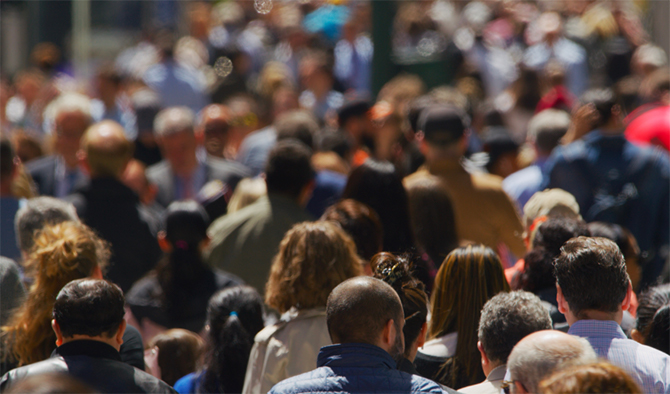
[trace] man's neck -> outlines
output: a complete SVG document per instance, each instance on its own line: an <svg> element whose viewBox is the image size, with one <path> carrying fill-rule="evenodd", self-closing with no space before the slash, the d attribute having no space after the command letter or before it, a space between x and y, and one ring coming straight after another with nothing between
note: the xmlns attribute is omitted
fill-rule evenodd
<svg viewBox="0 0 670 394"><path fill-rule="evenodd" d="M588 310L586 311L582 311L579 315L579 317L575 317L574 315L570 314L566 314L566 320L571 327L575 322L582 320L613 321L620 325L623 319L623 311L615 312L617 313L599 311L595 310Z"/></svg>
<svg viewBox="0 0 670 394"><path fill-rule="evenodd" d="M93 337L85 335L74 335L71 337L64 338L60 346L69 343L76 341L83 340L87 340L101 342L110 345L118 351L120 351L120 345L115 341L114 337L108 338L103 336L99 336Z"/></svg>

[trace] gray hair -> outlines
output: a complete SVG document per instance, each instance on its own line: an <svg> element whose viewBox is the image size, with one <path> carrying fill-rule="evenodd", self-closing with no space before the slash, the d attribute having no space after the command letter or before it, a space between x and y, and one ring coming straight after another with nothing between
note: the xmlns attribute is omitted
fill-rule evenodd
<svg viewBox="0 0 670 394"><path fill-rule="evenodd" d="M520 342L511 352L507 365L512 380L521 382L526 390L531 393L538 392L538 386L541 380L550 375L555 371L566 366L585 364L597 361L596 353L586 339L572 336L573 340L568 341L562 340L541 342L532 340Z"/></svg>
<svg viewBox="0 0 670 394"><path fill-rule="evenodd" d="M181 106L167 108L158 113L154 121L154 134L158 137L163 137L184 131L194 132L195 120L195 116L192 110L187 107Z"/></svg>
<svg viewBox="0 0 670 394"><path fill-rule="evenodd" d="M15 217L15 229L17 236L17 242L21 250L27 253L33 246L35 233L41 230L47 225L53 225L67 221L71 221L80 222L75 209L72 204L53 197L37 197L27 201L25 205L18 210Z"/></svg>
<svg viewBox="0 0 670 394"><path fill-rule="evenodd" d="M93 122L91 103L90 98L82 94L74 92L66 92L61 94L48 105L44 111L45 123L49 125L52 129L54 125L55 119L62 113L79 112L88 118L89 122ZM46 132L52 132L49 128Z"/></svg>
<svg viewBox="0 0 670 394"><path fill-rule="evenodd" d="M528 129L527 139L536 145L539 150L546 153L550 153L558 144L560 140L567 131L570 124L570 115L565 111L554 109L546 109L533 116L529 122Z"/></svg>
<svg viewBox="0 0 670 394"><path fill-rule="evenodd" d="M537 331L552 329L552 323L550 315L538 297L532 293L520 290L512 292L502 292L492 298L483 306L478 329L478 338L488 358L493 361L505 364L515 345L526 336Z"/></svg>

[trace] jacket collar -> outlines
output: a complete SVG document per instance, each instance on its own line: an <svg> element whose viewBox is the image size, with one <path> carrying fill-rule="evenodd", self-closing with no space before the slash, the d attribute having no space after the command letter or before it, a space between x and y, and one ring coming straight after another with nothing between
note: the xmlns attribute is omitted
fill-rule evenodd
<svg viewBox="0 0 670 394"><path fill-rule="evenodd" d="M118 361L122 361L119 352L111 346L103 342L94 340L77 340L65 343L54 350L51 356L52 358L56 357L81 356L81 355L98 358L104 358Z"/></svg>
<svg viewBox="0 0 670 394"><path fill-rule="evenodd" d="M319 353L317 361L317 366L342 367L359 367L396 369L396 363L389 353L382 349L373 345L362 343L349 343L345 344L339 344L322 347Z"/></svg>

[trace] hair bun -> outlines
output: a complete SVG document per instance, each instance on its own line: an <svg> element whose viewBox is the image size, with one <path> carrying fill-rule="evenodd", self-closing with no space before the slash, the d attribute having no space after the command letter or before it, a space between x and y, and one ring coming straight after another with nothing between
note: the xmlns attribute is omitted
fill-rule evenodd
<svg viewBox="0 0 670 394"><path fill-rule="evenodd" d="M406 258L393 255L392 253L382 252L374 256L371 260L371 266L373 270L373 276L384 281L392 287L401 286L408 280L412 278L410 271L410 264Z"/></svg>

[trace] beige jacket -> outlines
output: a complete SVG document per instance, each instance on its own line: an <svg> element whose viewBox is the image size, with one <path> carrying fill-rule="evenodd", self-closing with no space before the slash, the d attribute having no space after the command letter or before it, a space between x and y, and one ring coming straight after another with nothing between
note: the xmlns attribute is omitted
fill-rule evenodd
<svg viewBox="0 0 670 394"><path fill-rule="evenodd" d="M243 391L244 394L252 394L267 393L276 383L293 376L315 369L318 355L320 348L332 344L327 328L325 307L300 311L292 310L284 314L278 323L267 327L258 333L255 338L255 343L252 349L248 363Z"/></svg>

